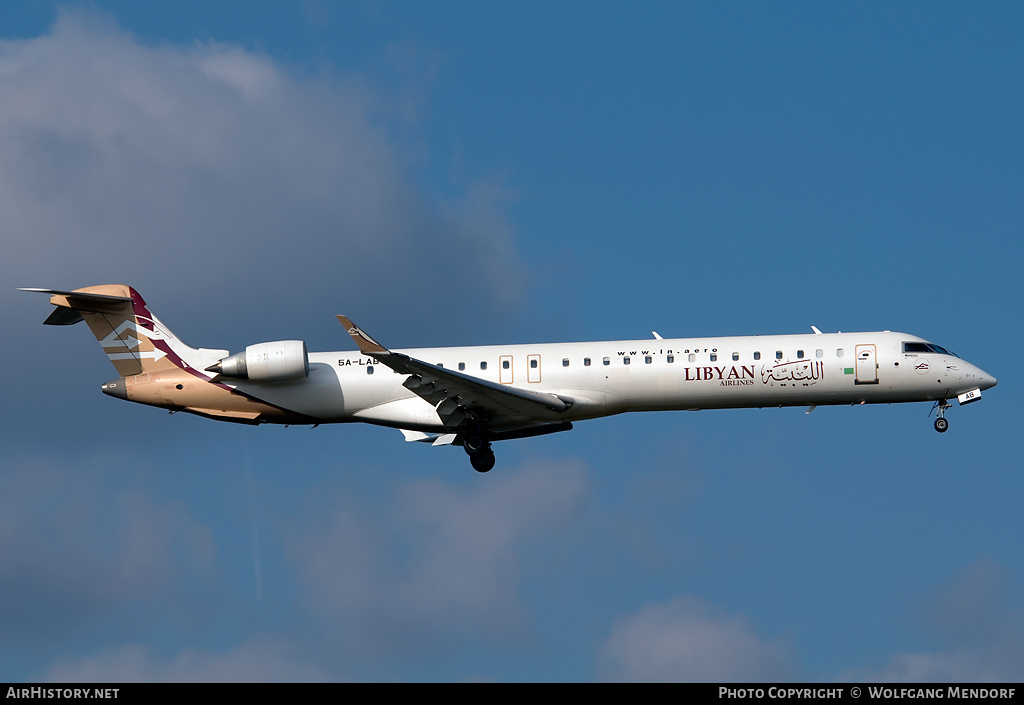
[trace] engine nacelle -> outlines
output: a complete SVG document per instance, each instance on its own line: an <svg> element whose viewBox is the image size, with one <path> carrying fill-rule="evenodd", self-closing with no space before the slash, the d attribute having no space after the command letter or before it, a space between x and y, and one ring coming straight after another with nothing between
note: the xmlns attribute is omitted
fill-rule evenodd
<svg viewBox="0 0 1024 705"><path fill-rule="evenodd" d="M292 380L308 376L309 368L307 349L303 341L292 340L271 342L248 346L245 351L224 358L206 370L223 376L262 382L271 382Z"/></svg>

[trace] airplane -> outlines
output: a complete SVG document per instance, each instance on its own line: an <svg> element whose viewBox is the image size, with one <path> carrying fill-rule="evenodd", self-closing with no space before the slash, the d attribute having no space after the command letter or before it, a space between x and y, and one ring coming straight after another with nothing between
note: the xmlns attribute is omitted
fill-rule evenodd
<svg viewBox="0 0 1024 705"><path fill-rule="evenodd" d="M667 339L653 332L654 339L641 340L390 350L344 316L336 316L360 352L308 352L303 340L258 343L232 355L228 350L188 347L154 316L139 293L127 285L101 285L66 291L32 288L22 290L49 294L55 308L43 323L67 326L84 320L120 375L100 387L105 394L124 400L223 421L250 424L310 424L362 422L400 429L408 441L464 447L475 470L488 473L496 462L491 443L571 430L574 422L627 412L807 406L807 414L822 405L932 401L938 414L933 427L942 434L949 428L945 413L954 397L963 405L981 400L981 393L997 384L996 378L945 349L917 336L897 332L823 333L813 326L810 334Z"/></svg>

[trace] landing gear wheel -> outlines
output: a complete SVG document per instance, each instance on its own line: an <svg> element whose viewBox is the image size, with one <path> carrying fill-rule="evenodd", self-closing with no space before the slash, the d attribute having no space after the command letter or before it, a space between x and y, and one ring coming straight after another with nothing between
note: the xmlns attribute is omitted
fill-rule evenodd
<svg viewBox="0 0 1024 705"><path fill-rule="evenodd" d="M493 451L489 449L482 451L470 455L472 467L478 472L485 473L491 470L495 464L495 457Z"/></svg>
<svg viewBox="0 0 1024 705"><path fill-rule="evenodd" d="M481 435L473 434L466 437L463 442L463 446L466 452L471 455L471 456L481 452L485 452L489 450L489 444Z"/></svg>
<svg viewBox="0 0 1024 705"><path fill-rule="evenodd" d="M949 424L948 421L943 417L946 410L951 408L953 406L945 399L936 400L933 410L937 409L937 417L934 423L934 427L937 432L942 433L947 432Z"/></svg>

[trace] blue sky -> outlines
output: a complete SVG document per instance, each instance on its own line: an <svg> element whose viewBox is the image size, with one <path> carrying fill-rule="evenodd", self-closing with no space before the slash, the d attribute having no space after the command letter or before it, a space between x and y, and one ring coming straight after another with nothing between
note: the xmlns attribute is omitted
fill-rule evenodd
<svg viewBox="0 0 1024 705"><path fill-rule="evenodd" d="M0 680L1019 680L1024 672L1024 559L1019 548L1021 479L1013 400L1019 384L1010 353L1024 347L1017 308L1021 300L1024 14L1018 4L610 3L306 3L25 3L0 10L0 277L9 336L3 376L8 399L0 449ZM1000 379L980 404L950 411L951 431L936 435L925 404L629 415L579 424L571 433L499 444L493 472L474 474L461 450L405 444L397 431L370 427L244 428L117 402L98 391L114 372L85 328L42 328L49 305L15 286L70 288L105 283L133 284L163 321L191 345L239 350L258 341L303 338L312 350L351 349L333 316L343 312L391 347L715 335L892 329L908 331L949 347Z"/></svg>

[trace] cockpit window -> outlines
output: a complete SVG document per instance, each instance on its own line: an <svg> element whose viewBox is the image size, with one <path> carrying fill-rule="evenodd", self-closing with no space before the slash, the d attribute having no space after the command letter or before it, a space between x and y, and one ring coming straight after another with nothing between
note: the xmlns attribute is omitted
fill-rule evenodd
<svg viewBox="0 0 1024 705"><path fill-rule="evenodd" d="M953 353L935 344L920 342L903 342L903 353L934 353L948 355L958 357Z"/></svg>

